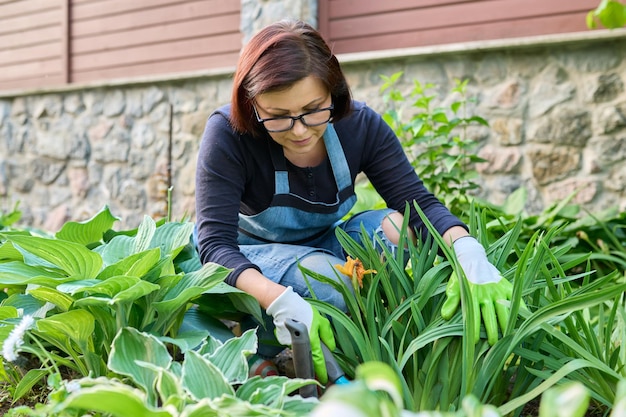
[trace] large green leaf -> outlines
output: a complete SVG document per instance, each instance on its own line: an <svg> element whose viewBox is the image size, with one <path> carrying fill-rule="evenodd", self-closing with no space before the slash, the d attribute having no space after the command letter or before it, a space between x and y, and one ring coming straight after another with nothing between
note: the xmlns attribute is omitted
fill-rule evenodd
<svg viewBox="0 0 626 417"><path fill-rule="evenodd" d="M150 249L159 248L161 251L161 258L169 257L173 259L188 243L193 229L193 223L166 223L158 227L154 221L150 217L145 216L137 231L136 236L130 236L121 234L114 237L106 244L95 249L100 254L104 260L105 265L111 265L121 261L130 256Z"/></svg>
<svg viewBox="0 0 626 417"><path fill-rule="evenodd" d="M18 317L18 312L16 308L12 306L0 306L0 321L9 318L14 318Z"/></svg>
<svg viewBox="0 0 626 417"><path fill-rule="evenodd" d="M10 236L9 239L24 256L26 262L33 266L47 266L52 265L64 271L68 276L72 276L78 279L92 278L96 276L102 266L102 258L96 253L91 251L84 246L76 243L33 236ZM29 257L27 262L27 254L33 254L36 258Z"/></svg>
<svg viewBox="0 0 626 417"><path fill-rule="evenodd" d="M74 294L79 292L83 292L90 294L107 295L111 300L111 304L118 301L126 302L135 300L150 293L159 289L158 285L143 281L139 278L125 275L111 277L104 281L95 280L85 281L79 281L67 284L60 285L57 289Z"/></svg>
<svg viewBox="0 0 626 417"><path fill-rule="evenodd" d="M141 298L158 290L158 286L138 279L133 285L111 296L100 293L78 299L74 303L74 307L88 308L103 308L107 310L110 318L115 318L118 328L130 324L136 325L136 320L141 318L136 315L131 315L130 310L134 311L134 307L133 302ZM115 309L115 316L111 317L111 308ZM121 280L126 281L131 277L120 277ZM106 284L102 287L107 287L112 288L113 286ZM106 321L110 326L110 320ZM145 319L150 319L147 315ZM141 314L145 314L144 310Z"/></svg>
<svg viewBox="0 0 626 417"><path fill-rule="evenodd" d="M15 249L13 245L10 242L6 241L0 244L0 260L4 261L11 260L23 261L23 257L19 251Z"/></svg>
<svg viewBox="0 0 626 417"><path fill-rule="evenodd" d="M60 272L48 270L41 267L28 265L20 261L9 261L11 262L0 263L0 285L21 285L34 284L50 286L54 286L73 278L70 278Z"/></svg>
<svg viewBox="0 0 626 417"><path fill-rule="evenodd" d="M112 302L113 304L121 302L129 303L154 292L158 290L160 286L141 280L135 284L127 289L119 292L113 297Z"/></svg>
<svg viewBox="0 0 626 417"><path fill-rule="evenodd" d="M144 216L143 220L138 228L137 233L134 240L134 247L133 249L134 253L141 252L148 249L156 232L157 226L153 219L148 216ZM168 254L165 251L164 254Z"/></svg>
<svg viewBox="0 0 626 417"><path fill-rule="evenodd" d="M181 381L182 385L191 395L195 400L199 400L203 398L215 399L224 395L235 395L235 391L219 368L196 352L192 350L187 352L183 361Z"/></svg>
<svg viewBox="0 0 626 417"><path fill-rule="evenodd" d="M241 320L243 315L250 314L260 322L263 322L261 308L257 300L249 294L223 282L220 283L205 291L201 297L196 301L200 310L206 313L217 317L229 319L236 321Z"/></svg>
<svg viewBox="0 0 626 417"><path fill-rule="evenodd" d="M189 244L194 225L193 223L189 222L182 223L168 222L157 228L151 242L150 247L160 247L163 255L169 255L173 258L183 250L187 244Z"/></svg>
<svg viewBox="0 0 626 417"><path fill-rule="evenodd" d="M112 215L108 207L106 205L100 212L90 219L84 222L68 222L64 224L60 231L57 232L55 236L58 239L74 242L86 246L101 241L104 233L112 227L119 218Z"/></svg>
<svg viewBox="0 0 626 417"><path fill-rule="evenodd" d="M110 266L122 261L128 257L142 251L135 251L135 238L130 236L122 235L117 235L104 245L95 248L94 251L100 253L105 266Z"/></svg>
<svg viewBox="0 0 626 417"><path fill-rule="evenodd" d="M160 368L155 387L159 395L159 396L164 407L171 403L178 409L182 408L183 405L186 398L183 388L180 386L178 377L173 373L167 370Z"/></svg>
<svg viewBox="0 0 626 417"><path fill-rule="evenodd" d="M186 327L184 332L179 332L176 336L176 338L166 337L168 336L162 336L158 337L162 342L166 343L170 343L175 346L179 348L181 353L185 353L190 350L197 348L203 344L204 340L208 337L210 332L206 329L198 330L190 330ZM233 335L231 331L231 336Z"/></svg>
<svg viewBox="0 0 626 417"><path fill-rule="evenodd" d="M73 298L56 289L48 287L35 287L37 288L30 289L28 293L37 299L42 301L51 303L55 305L58 309L64 312L68 311L71 307L74 301Z"/></svg>
<svg viewBox="0 0 626 417"><path fill-rule="evenodd" d="M31 315L35 317L43 317L46 313L41 311L44 307L45 303L37 299L29 294L22 294L16 293L11 295L2 302L2 306L10 306L22 311L23 315Z"/></svg>
<svg viewBox="0 0 626 417"><path fill-rule="evenodd" d="M290 378L283 376L272 376L263 378L258 375L249 379L237 389L237 397L254 404L279 404L284 401L286 396L296 391L301 387L314 384L318 384L315 380L295 378ZM317 402L316 398L309 398L309 400Z"/></svg>
<svg viewBox="0 0 626 417"><path fill-rule="evenodd" d="M173 417L170 413L153 407L148 404L144 394L139 391L121 383L116 384L98 385L92 387L82 388L70 394L67 399L60 404L53 408L58 411L74 409L105 413L108 415L119 417Z"/></svg>
<svg viewBox="0 0 626 417"><path fill-rule="evenodd" d="M184 409L180 416L181 417L220 417L220 411L214 406L212 401L208 399L203 399L201 401L187 405Z"/></svg>
<svg viewBox="0 0 626 417"><path fill-rule="evenodd" d="M153 303L153 307L161 314L165 316L168 312L175 311L195 297L200 295L224 280L231 270L213 263L206 263L200 270L187 274L164 296L162 301Z"/></svg>
<svg viewBox="0 0 626 417"><path fill-rule="evenodd" d="M203 346L202 350L202 354L214 352L212 350L205 350L204 345L211 349L210 345L217 341L220 344L233 337L233 331L223 320L213 315L206 314L194 305L193 307L186 310L179 330L178 338L184 333L204 331L211 335L207 340L206 336L202 342Z"/></svg>
<svg viewBox="0 0 626 417"><path fill-rule="evenodd" d="M97 279L104 280L110 277L118 275L128 275L142 277L149 272L156 265L157 265L161 257L159 248L155 248L131 255L115 263L104 268L97 277Z"/></svg>
<svg viewBox="0 0 626 417"><path fill-rule="evenodd" d="M254 353L257 351L257 339L255 329L246 330L243 335L229 339L220 346L211 354L206 356L212 363L220 369L228 381L232 384L245 382L248 378L247 354Z"/></svg>
<svg viewBox="0 0 626 417"><path fill-rule="evenodd" d="M89 293L90 289L99 284L103 281L96 279L85 279L83 280L76 280L58 285L57 288L60 291L64 292L64 293L73 295L80 292L85 292ZM96 290L91 292L97 292Z"/></svg>
<svg viewBox="0 0 626 417"><path fill-rule="evenodd" d="M66 336L80 347L85 348L92 345L91 338L94 332L95 326L95 319L87 310L72 310L67 312L56 314L46 318L37 321L37 328L39 332L61 343L65 343ZM70 351L69 347L66 352Z"/></svg>
<svg viewBox="0 0 626 417"><path fill-rule="evenodd" d="M148 367L139 366L138 362L142 362L149 363L156 367L168 369L173 359L168 352L167 347L154 336L139 331L133 328L126 327L120 330L113 341L108 363L108 367L113 371L129 377L147 393L150 400L150 404L154 404L156 400L155 392L153 388L156 380L159 376L157 371Z"/></svg>

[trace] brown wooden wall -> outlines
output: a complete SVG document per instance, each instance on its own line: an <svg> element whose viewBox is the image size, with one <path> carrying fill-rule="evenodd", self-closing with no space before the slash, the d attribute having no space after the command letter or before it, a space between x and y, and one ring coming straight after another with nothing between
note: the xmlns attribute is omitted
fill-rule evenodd
<svg viewBox="0 0 626 417"><path fill-rule="evenodd" d="M66 83L67 51L66 47L67 37L67 11L64 0L22 0L18 1L0 0L0 90L18 88L25 86L54 85Z"/></svg>
<svg viewBox="0 0 626 417"><path fill-rule="evenodd" d="M235 64L241 47L242 37L240 30L240 0L0 0L0 90L59 85L68 82L84 82L115 79L226 67Z"/></svg>
<svg viewBox="0 0 626 417"><path fill-rule="evenodd" d="M240 0L72 0L71 15L71 82L82 82L94 80L199 70L233 65L236 61L241 47L242 37L240 33Z"/></svg>
<svg viewBox="0 0 626 417"><path fill-rule="evenodd" d="M0 91L146 76L235 66L243 37L240 32L241 0L0 0ZM568 32L585 31L585 14L598 5L599 0L319 0L319 28L337 53L344 53Z"/></svg>
<svg viewBox="0 0 626 417"><path fill-rule="evenodd" d="M599 5L599 0L319 0L320 30L333 46L335 53L346 53L421 46L470 41L488 40L569 32L586 31L585 15Z"/></svg>

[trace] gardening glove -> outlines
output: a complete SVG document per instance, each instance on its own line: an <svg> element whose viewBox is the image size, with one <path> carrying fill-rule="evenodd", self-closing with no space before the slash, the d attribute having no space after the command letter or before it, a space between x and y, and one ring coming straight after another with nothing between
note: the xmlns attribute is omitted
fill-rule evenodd
<svg viewBox="0 0 626 417"><path fill-rule="evenodd" d="M472 308L474 312L474 327L475 343L479 340L481 314L489 344L494 345L498 338L498 323L503 334L508 324L508 307L498 301L503 300L511 301L512 292L512 284L501 276L500 272L488 260L484 248L474 237L466 236L456 240L453 244L457 259L463 270L467 279L471 296ZM448 282L446 289L447 298L441 310L442 317L448 321L454 314L460 303L460 288L457 275L453 273Z"/></svg>
<svg viewBox="0 0 626 417"><path fill-rule="evenodd" d="M276 328L276 335L279 342L285 345L291 345L291 336L289 331L284 324L287 319L293 319L304 323L309 331L309 336L315 373L320 383L326 384L328 380L326 365L323 352L321 346L322 341L332 352L336 347L334 336L329 320L321 316L318 310L313 307L300 296L293 291L292 287L287 287L287 289L271 303L266 312L273 317L273 321Z"/></svg>

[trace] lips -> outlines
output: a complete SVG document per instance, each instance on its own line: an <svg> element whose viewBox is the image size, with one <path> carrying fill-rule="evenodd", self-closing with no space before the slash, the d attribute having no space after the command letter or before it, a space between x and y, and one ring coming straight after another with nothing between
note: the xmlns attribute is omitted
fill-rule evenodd
<svg viewBox="0 0 626 417"><path fill-rule="evenodd" d="M293 144L297 146L302 146L306 145L311 142L311 137L308 137L308 138L296 141L292 141Z"/></svg>

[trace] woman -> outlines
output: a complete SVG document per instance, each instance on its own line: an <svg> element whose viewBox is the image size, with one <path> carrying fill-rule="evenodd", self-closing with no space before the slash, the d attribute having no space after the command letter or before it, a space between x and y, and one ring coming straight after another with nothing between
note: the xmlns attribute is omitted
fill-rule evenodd
<svg viewBox="0 0 626 417"><path fill-rule="evenodd" d="M487 260L483 247L468 234L467 226L447 210L423 185L408 160L398 139L380 116L364 104L351 99L350 90L336 58L318 32L305 23L284 21L266 27L250 40L241 53L233 81L232 103L215 111L208 120L200 147L196 174L197 238L201 261L220 264L233 269L226 281L255 297L273 320L279 342L288 345L291 337L283 324L288 317L304 322L309 330L317 377L322 382L327 381L320 339L332 350L335 342L329 322L302 298L311 296L298 264L331 278L339 276L332 266L345 263L345 255L335 236L335 227L341 227L358 241L362 224L373 239L376 234L394 251L399 239L398 225L402 225L406 202L416 202L446 242L452 244L469 281L487 289L502 281L500 274ZM364 172L390 208L361 213L346 221L341 221L356 201L354 190L355 177ZM310 282L317 298L346 309L342 297L327 284ZM414 210L409 216L410 233L426 234L428 230ZM498 340L494 321L488 329L489 341ZM494 310L494 302L487 296L484 308Z"/></svg>

